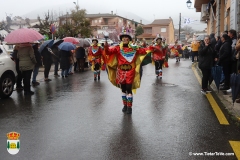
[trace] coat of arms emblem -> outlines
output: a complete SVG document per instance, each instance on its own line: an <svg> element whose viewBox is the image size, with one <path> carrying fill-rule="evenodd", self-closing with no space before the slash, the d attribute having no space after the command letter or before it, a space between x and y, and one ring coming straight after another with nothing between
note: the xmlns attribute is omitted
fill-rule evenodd
<svg viewBox="0 0 240 160"><path fill-rule="evenodd" d="M8 140L7 141L7 150L10 154L14 155L18 153L20 149L20 143L19 136L20 138L20 133L14 132L9 132L7 135Z"/></svg>

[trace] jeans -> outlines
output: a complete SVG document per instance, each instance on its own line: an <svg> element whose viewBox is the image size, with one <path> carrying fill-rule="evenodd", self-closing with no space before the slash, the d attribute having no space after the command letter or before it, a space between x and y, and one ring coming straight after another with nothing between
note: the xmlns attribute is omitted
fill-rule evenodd
<svg viewBox="0 0 240 160"><path fill-rule="evenodd" d="M202 78L202 89L207 89L208 85L208 82L211 75L211 69L201 69L203 77Z"/></svg>
<svg viewBox="0 0 240 160"><path fill-rule="evenodd" d="M22 82L23 78L22 77L22 73L19 69L19 62L16 62L16 69L18 76L17 75L17 80L16 87L21 87L22 86Z"/></svg>
<svg viewBox="0 0 240 160"><path fill-rule="evenodd" d="M33 70L32 82L36 82L36 78L38 74L39 70L39 66L37 65L36 64Z"/></svg>
<svg viewBox="0 0 240 160"><path fill-rule="evenodd" d="M192 51L192 62L194 62L195 55L197 58L197 63L198 61L198 51Z"/></svg>
<svg viewBox="0 0 240 160"><path fill-rule="evenodd" d="M70 64L70 67L68 71L69 74L72 72L73 64Z"/></svg>
<svg viewBox="0 0 240 160"><path fill-rule="evenodd" d="M61 74L62 78L63 76L67 76L69 71L68 69L64 69L64 71L62 68Z"/></svg>
<svg viewBox="0 0 240 160"><path fill-rule="evenodd" d="M55 61L54 64L55 66L54 71L54 75L58 75L59 62L57 61Z"/></svg>
<svg viewBox="0 0 240 160"><path fill-rule="evenodd" d="M24 86L24 91L30 91L30 87L31 75L33 70L28 70L26 71L22 71L23 80Z"/></svg>

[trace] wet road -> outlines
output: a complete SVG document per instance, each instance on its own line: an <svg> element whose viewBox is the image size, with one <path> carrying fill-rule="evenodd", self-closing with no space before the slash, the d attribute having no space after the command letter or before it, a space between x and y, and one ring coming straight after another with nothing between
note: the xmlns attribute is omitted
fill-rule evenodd
<svg viewBox="0 0 240 160"><path fill-rule="evenodd" d="M73 160L86 159L134 159L138 160L155 159L226 159L236 159L236 156L189 156L189 152L213 152L234 153L228 140L240 140L240 135L235 126L231 125L228 126L220 125L206 97L200 94L200 86L191 68L191 62L188 60L176 64L174 60L170 60L170 68L163 70L163 80L156 79L154 73L154 66L150 65L144 67L144 69L141 87L134 96L133 111L133 115L127 115L121 112L122 106L120 90L112 86L107 79L106 72L103 71L100 82L94 82L92 72L77 73L66 79L59 78L55 78L49 83L42 82L38 87L34 88L35 96L24 98L23 93L14 92L10 99L0 100L0 160L7 160L13 159L30 160L34 159L38 160L69 159ZM21 143L20 152L16 155L10 155L7 151L6 143L7 139L6 134L11 131L15 131L21 134L20 139Z"/></svg>

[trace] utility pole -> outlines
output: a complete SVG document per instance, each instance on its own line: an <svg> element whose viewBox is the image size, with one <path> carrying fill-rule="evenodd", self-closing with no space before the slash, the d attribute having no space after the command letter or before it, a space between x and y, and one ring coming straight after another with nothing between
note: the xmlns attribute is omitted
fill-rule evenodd
<svg viewBox="0 0 240 160"><path fill-rule="evenodd" d="M180 12L179 19L179 39L178 39L180 42L180 36L181 24L181 14Z"/></svg>

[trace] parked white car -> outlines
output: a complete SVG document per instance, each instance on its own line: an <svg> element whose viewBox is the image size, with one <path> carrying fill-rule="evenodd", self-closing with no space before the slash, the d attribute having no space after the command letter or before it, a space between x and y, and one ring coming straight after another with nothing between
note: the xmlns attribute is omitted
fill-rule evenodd
<svg viewBox="0 0 240 160"><path fill-rule="evenodd" d="M3 45L0 45L0 98L5 98L10 97L13 91L16 80L16 77L17 75L15 63L11 57L7 52Z"/></svg>

